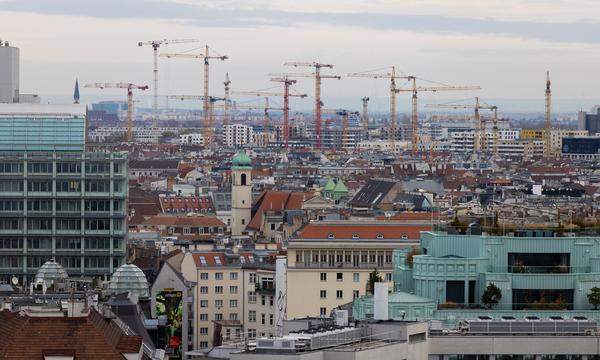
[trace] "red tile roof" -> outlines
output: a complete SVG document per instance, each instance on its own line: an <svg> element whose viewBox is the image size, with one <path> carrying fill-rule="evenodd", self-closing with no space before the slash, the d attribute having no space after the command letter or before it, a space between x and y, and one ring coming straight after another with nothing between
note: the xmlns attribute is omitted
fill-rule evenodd
<svg viewBox="0 0 600 360"><path fill-rule="evenodd" d="M253 206L252 212L253 216L246 228L258 230L262 223L262 216L265 211L300 210L304 199L304 194L301 192L267 190L265 190L259 197Z"/></svg>
<svg viewBox="0 0 600 360"><path fill-rule="evenodd" d="M160 201L162 209L162 211L167 213L172 212L196 212L204 210L208 212L213 210L213 206L211 198L207 196L167 196L163 197L160 197Z"/></svg>
<svg viewBox="0 0 600 360"><path fill-rule="evenodd" d="M297 237L300 239L328 239L332 234L334 239L352 239L355 234L360 239L377 239L380 234L385 239L401 239L416 240L420 238L420 232L433 230L431 224L416 224L392 223L384 221L370 222L363 224L348 221L347 223L331 223L325 222L321 223L317 222L310 223L298 232Z"/></svg>
<svg viewBox="0 0 600 360"><path fill-rule="evenodd" d="M43 359L44 355L72 355L75 359L88 360L123 360L123 353L139 353L142 343L142 338L134 334L131 329L105 319L96 311L92 309L87 317L36 317L22 316L17 313L6 310L0 312L0 359Z"/></svg>
<svg viewBox="0 0 600 360"><path fill-rule="evenodd" d="M143 223L144 225L167 226L175 226L198 227L225 227L225 225L222 221L215 217L211 216L179 216L161 215L157 215L152 217Z"/></svg>

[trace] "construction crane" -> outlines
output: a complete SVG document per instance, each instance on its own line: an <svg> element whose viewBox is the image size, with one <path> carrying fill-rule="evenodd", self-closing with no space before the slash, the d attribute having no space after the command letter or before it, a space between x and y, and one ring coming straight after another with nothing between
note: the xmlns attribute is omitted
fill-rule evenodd
<svg viewBox="0 0 600 360"><path fill-rule="evenodd" d="M352 115L358 116L360 113L356 111L350 111L343 109L322 109L322 113L325 114L337 115L341 117L342 123L342 138L341 147L346 150L348 149L349 138L348 134L349 120L349 116Z"/></svg>
<svg viewBox="0 0 600 360"><path fill-rule="evenodd" d="M223 121L223 126L227 126L230 121L230 106L229 108L230 102L230 87L231 81L230 81L228 72L226 72L226 75L224 83L224 102L225 106L223 110L224 114Z"/></svg>
<svg viewBox="0 0 600 360"><path fill-rule="evenodd" d="M546 74L545 104L545 117L544 140L544 156L549 158L552 154L552 148L550 143L551 141L551 130L552 126L551 117L551 84L550 80L549 71L547 71Z"/></svg>
<svg viewBox="0 0 600 360"><path fill-rule="evenodd" d="M265 131L268 131L268 120L269 122L268 110L275 110L271 108L268 103L268 96L282 96L284 105L282 109L283 113L283 130L284 148L288 148L289 136L289 97L298 97L303 98L307 97L307 94L290 94L289 87L297 81L284 77L281 78L272 78L271 81L280 82L284 83L284 89L283 93L263 91L259 90L255 91L235 91L232 93L238 95L261 96L265 96L266 105L265 106Z"/></svg>
<svg viewBox="0 0 600 360"><path fill-rule="evenodd" d="M400 75L396 73L396 66L391 66L389 71L384 73L361 72L348 74L347 77L362 78L385 79L390 79L390 92L389 96L390 104L390 124L388 137L391 151L395 152L396 147L395 145L397 129L397 116L396 95L399 91L396 85L396 79L408 79L408 77L404 75ZM387 67L382 70L388 69Z"/></svg>
<svg viewBox="0 0 600 360"><path fill-rule="evenodd" d="M277 74L268 74L271 76L296 77L310 77L315 79L315 102L314 119L316 139L315 140L315 148L320 150L322 141L321 136L322 119L321 118L323 102L321 100L321 87L322 79L336 79L340 80L342 76L336 75L325 75L321 74L321 68L332 68L335 66L331 64L325 64L318 62L285 62L283 66L304 67L310 67L314 68L314 73L299 73Z"/></svg>
<svg viewBox="0 0 600 360"><path fill-rule="evenodd" d="M363 129L365 132L365 136L368 137L368 133L369 129L368 128L369 122L368 109L368 105L370 98L368 97L363 97L362 99L361 97L363 111L362 112L362 117Z"/></svg>
<svg viewBox="0 0 600 360"><path fill-rule="evenodd" d="M413 156L416 156L418 152L419 137L418 128L418 111L417 96L418 92L422 92L426 91L430 92L447 91L455 91L478 90L482 89L478 86L453 86L436 82L439 86L425 87L417 86L417 79L424 80L411 75L406 77L411 82L411 87L406 89L402 88L397 90L399 92L412 92L412 118L411 122L412 126L412 150Z"/></svg>
<svg viewBox="0 0 600 360"><path fill-rule="evenodd" d="M223 61L229 58L225 55L210 55L209 46L205 45L204 54L176 53L164 53L160 54L161 57L172 58L197 59L203 60L204 66L204 79L203 84L204 96L203 101L204 123L204 137L207 145L210 145L213 136L214 126L212 119L209 115L210 100L209 91L209 60L214 59Z"/></svg>
<svg viewBox="0 0 600 360"><path fill-rule="evenodd" d="M155 122L154 126L156 126L157 117L158 109L158 49L161 45L174 44L189 43L193 43L198 42L198 40L192 39L182 39L174 40L160 39L162 40L157 40L142 42L138 42L138 47L147 46L152 46L153 50L153 110L155 117Z"/></svg>
<svg viewBox="0 0 600 360"><path fill-rule="evenodd" d="M133 108L134 104L133 99L133 89L145 91L149 88L147 85L138 85L130 83L121 82L119 83L99 83L87 84L83 86L86 88L97 88L101 89L110 88L114 88L127 89L127 106L128 104L127 113L127 135L126 133L127 140L132 142L134 141L133 132Z"/></svg>
<svg viewBox="0 0 600 360"><path fill-rule="evenodd" d="M494 151L497 155L498 147L497 110L497 106L486 104L485 102L481 101L479 97L475 97L475 104L429 104L424 107L431 108L460 109L474 109L475 130L474 141L474 152L480 152L483 147L482 145L484 137L482 136L483 126L483 122L480 115L480 110L485 109L493 111L494 117L494 146L495 147Z"/></svg>

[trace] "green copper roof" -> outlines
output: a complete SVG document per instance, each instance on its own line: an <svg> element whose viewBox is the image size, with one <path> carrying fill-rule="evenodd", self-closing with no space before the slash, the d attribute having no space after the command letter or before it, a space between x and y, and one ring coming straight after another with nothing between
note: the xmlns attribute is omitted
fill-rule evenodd
<svg viewBox="0 0 600 360"><path fill-rule="evenodd" d="M246 154L244 150L240 150L233 158L232 161L232 165L235 166L239 167L244 166L251 166L252 164L251 158Z"/></svg>
<svg viewBox="0 0 600 360"><path fill-rule="evenodd" d="M329 178L329 179L325 187L324 186L324 191L333 191L335 187L335 184L331 178Z"/></svg>
<svg viewBox="0 0 600 360"><path fill-rule="evenodd" d="M346 193L348 192L347 188L341 180L338 180L336 184L334 190L333 188L333 192L338 193L342 193L340 192Z"/></svg>

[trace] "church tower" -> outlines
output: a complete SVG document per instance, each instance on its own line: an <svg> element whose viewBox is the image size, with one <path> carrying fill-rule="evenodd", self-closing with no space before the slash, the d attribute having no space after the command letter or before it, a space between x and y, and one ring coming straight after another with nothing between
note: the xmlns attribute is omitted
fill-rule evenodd
<svg viewBox="0 0 600 360"><path fill-rule="evenodd" d="M232 162L231 174L232 184L232 200L231 213L232 219L231 228L232 236L241 236L251 219L252 193L252 180L251 176L252 170L252 165L250 157L246 154L244 150L241 150L233 157Z"/></svg>

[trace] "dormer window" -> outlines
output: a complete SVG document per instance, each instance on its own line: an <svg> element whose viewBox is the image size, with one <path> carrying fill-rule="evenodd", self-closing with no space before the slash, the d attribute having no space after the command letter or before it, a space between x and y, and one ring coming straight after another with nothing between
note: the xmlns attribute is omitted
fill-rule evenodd
<svg viewBox="0 0 600 360"><path fill-rule="evenodd" d="M334 234L333 233L329 233L327 237L330 239L334 239Z"/></svg>
<svg viewBox="0 0 600 360"><path fill-rule="evenodd" d="M402 239L408 239L408 238L407 234L403 233L401 236Z"/></svg>
<svg viewBox="0 0 600 360"><path fill-rule="evenodd" d="M353 239L358 239L359 237L360 236L356 233L353 233L352 236Z"/></svg>
<svg viewBox="0 0 600 360"><path fill-rule="evenodd" d="M377 235L377 239L383 239L384 238L383 233L378 233Z"/></svg>

